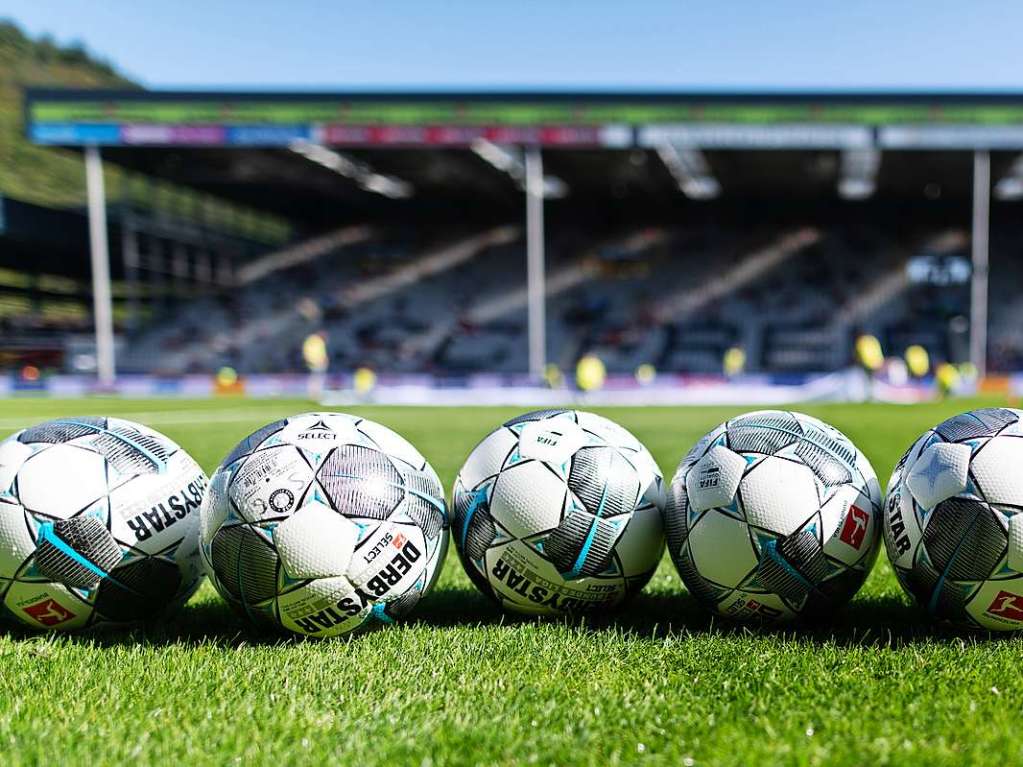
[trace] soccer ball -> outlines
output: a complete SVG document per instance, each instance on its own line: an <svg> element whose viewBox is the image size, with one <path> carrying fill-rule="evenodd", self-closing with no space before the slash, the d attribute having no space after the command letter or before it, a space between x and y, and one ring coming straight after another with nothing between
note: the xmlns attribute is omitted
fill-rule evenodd
<svg viewBox="0 0 1023 767"><path fill-rule="evenodd" d="M825 614L846 603L859 589L873 565L879 549L881 491L870 463L839 430L804 414L781 411L757 411L728 421L704 436L682 460L671 484L665 510L665 524L670 554L690 594L712 612L731 618L769 621Z"/></svg>
<svg viewBox="0 0 1023 767"><path fill-rule="evenodd" d="M198 555L198 512L207 480L202 470L184 450L161 434L139 424L117 418L77 417L50 421L18 432L0 444L0 597L8 615L29 626L44 629L69 630L99 623L128 623L151 617L188 599L203 578Z"/></svg>
<svg viewBox="0 0 1023 767"><path fill-rule="evenodd" d="M935 618L966 627L995 630L1023 629L1023 467L1023 411L1000 408L975 410L943 421L916 440L896 466L887 489L883 529L887 553L903 588Z"/></svg>
<svg viewBox="0 0 1023 767"><path fill-rule="evenodd" d="M549 410L529 413L509 421L491 433L469 455L456 480L453 496L456 547L467 573L477 587L507 609L523 613L556 615L616 605L643 588L653 574L664 548L661 514L664 493L661 473L647 450L627 430L593 413L569 410Z"/></svg>
<svg viewBox="0 0 1023 767"><path fill-rule="evenodd" d="M337 636L371 624L391 623L409 613L434 584L446 552L448 537L447 513L441 481L424 457L400 435L372 421L340 413L309 413L270 423L242 440L214 473L201 510L201 547L204 564L217 590L231 605L257 625L278 626L300 634L318 637Z"/></svg>

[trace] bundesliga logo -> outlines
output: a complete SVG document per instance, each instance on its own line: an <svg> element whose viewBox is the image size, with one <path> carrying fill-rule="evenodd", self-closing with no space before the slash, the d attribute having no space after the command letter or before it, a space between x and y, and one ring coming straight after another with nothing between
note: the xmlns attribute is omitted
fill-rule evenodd
<svg viewBox="0 0 1023 767"><path fill-rule="evenodd" d="M987 614L1014 621L1023 621L1023 596L1018 595L1007 591L1000 591L986 610Z"/></svg>
<svg viewBox="0 0 1023 767"><path fill-rule="evenodd" d="M840 540L857 550L861 548L865 537L869 519L867 512L854 505L850 505L849 509L840 534Z"/></svg>
<svg viewBox="0 0 1023 767"><path fill-rule="evenodd" d="M43 625L48 626L55 626L65 622L75 617L73 613L52 599L47 598L41 601L23 608L24 612Z"/></svg>

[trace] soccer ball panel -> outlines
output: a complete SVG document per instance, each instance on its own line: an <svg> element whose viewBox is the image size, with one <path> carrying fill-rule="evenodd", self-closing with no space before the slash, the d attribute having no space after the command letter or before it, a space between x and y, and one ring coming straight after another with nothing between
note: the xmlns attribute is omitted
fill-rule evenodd
<svg viewBox="0 0 1023 767"><path fill-rule="evenodd" d="M731 588L737 587L759 563L751 541L748 526L739 519L716 510L709 510L689 530L688 541L693 562L702 577L714 583Z"/></svg>
<svg viewBox="0 0 1023 767"><path fill-rule="evenodd" d="M518 444L517 436L508 428L500 428L488 435L472 452L459 472L458 479L466 489L472 489L478 486L482 481L499 473L506 460Z"/></svg>
<svg viewBox="0 0 1023 767"><path fill-rule="evenodd" d="M19 441L17 434L0 444L0 499L11 496L11 491L15 478L26 460L32 455L33 451L32 447Z"/></svg>
<svg viewBox="0 0 1023 767"><path fill-rule="evenodd" d="M279 557L268 533L260 528L242 524L235 524L223 527L214 535L210 546L209 561L218 583L224 587L232 600L247 606L259 606L271 600L277 592Z"/></svg>
<svg viewBox="0 0 1023 767"><path fill-rule="evenodd" d="M91 606L84 602L60 583L12 582L4 598L4 604L11 613L23 623L36 629L71 630L84 627L89 623L93 612Z"/></svg>
<svg viewBox="0 0 1023 767"><path fill-rule="evenodd" d="M497 477L491 497L490 516L514 537L528 537L557 527L560 523L565 506L567 487L564 480L537 460L515 464L507 468Z"/></svg>
<svg viewBox="0 0 1023 767"><path fill-rule="evenodd" d="M923 536L923 529L916 511L912 497L908 490L900 484L886 496L883 530L887 553L892 564L897 568L911 569L914 563L916 550Z"/></svg>
<svg viewBox="0 0 1023 767"><path fill-rule="evenodd" d="M301 499L313 478L313 471L297 449L288 444L259 450L251 454L232 474L228 492L237 512L244 520L254 523L267 519L280 518L293 510Z"/></svg>
<svg viewBox="0 0 1023 767"><path fill-rule="evenodd" d="M380 424L363 419L356 428L371 439L373 444L383 452L402 461L414 469L421 469L428 465L422 454L410 443L406 439L390 429Z"/></svg>
<svg viewBox="0 0 1023 767"><path fill-rule="evenodd" d="M221 466L229 466L250 454L275 435L282 431L287 426L288 420L282 419L264 426L241 440L222 462Z"/></svg>
<svg viewBox="0 0 1023 767"><path fill-rule="evenodd" d="M366 595L358 590L344 577L317 579L280 595L277 600L277 608L281 624L287 629L300 634L324 638L348 633L365 623L372 609L372 604Z"/></svg>
<svg viewBox="0 0 1023 767"><path fill-rule="evenodd" d="M427 548L422 529L409 525L381 525L378 529L379 537L371 540L352 558L353 562L348 577L353 584L364 589L375 599L384 600L405 592L418 582L425 583L425 571Z"/></svg>
<svg viewBox="0 0 1023 767"><path fill-rule="evenodd" d="M797 615L792 609L782 598L775 594L762 592L750 592L738 590L729 593L727 597L716 606L721 614L733 619L740 620L780 621L789 619Z"/></svg>
<svg viewBox="0 0 1023 767"><path fill-rule="evenodd" d="M227 520L232 511L228 490L233 474L230 467L217 471L211 479L204 495L200 513L200 540L203 545L208 545L216 532Z"/></svg>
<svg viewBox="0 0 1023 767"><path fill-rule="evenodd" d="M495 596L503 606L516 612L535 615L558 615L570 612L582 612L615 605L623 599L626 593L624 581L620 578L608 580L588 576L567 581L550 560L541 553L522 541L512 541L489 548L484 561L487 580Z"/></svg>
<svg viewBox="0 0 1023 767"><path fill-rule="evenodd" d="M313 502L307 504L296 513L278 524L273 531L273 539L286 575L295 580L342 576L348 570L359 533L357 525L342 516L322 503Z"/></svg>
<svg viewBox="0 0 1023 767"><path fill-rule="evenodd" d="M1019 412L1004 408L983 408L954 416L942 422L934 430L941 435L944 440L951 442L958 442L981 437L991 437L1019 419Z"/></svg>
<svg viewBox="0 0 1023 767"><path fill-rule="evenodd" d="M991 504L1006 504L1023 507L1023 485L1019 475L1023 467L1023 438L998 436L991 439L979 449L968 464L973 476L985 499Z"/></svg>
<svg viewBox="0 0 1023 767"><path fill-rule="evenodd" d="M1015 578L992 580L983 582L966 604L965 611L981 628L989 630L1016 630L1023 629L1023 576Z"/></svg>
<svg viewBox="0 0 1023 767"><path fill-rule="evenodd" d="M789 460L775 457L767 457L754 464L740 483L741 500L746 519L750 524L781 535L788 535L800 527L820 506L813 473L806 465Z"/></svg>
<svg viewBox="0 0 1023 767"><path fill-rule="evenodd" d="M581 428L596 433L601 436L606 443L631 451L640 452L646 452L645 448L633 434L620 425L608 419L596 414L584 411L576 411L576 421Z"/></svg>
<svg viewBox="0 0 1023 767"><path fill-rule="evenodd" d="M635 512L615 545L615 550L621 563L623 574L628 578L640 576L658 565L664 550L664 534L661 513L657 507L645 507Z"/></svg>
<svg viewBox="0 0 1023 767"><path fill-rule="evenodd" d="M207 482L206 476L196 462L182 450L171 457L164 472L159 474L143 474L111 491L109 495L111 514L110 531L118 541L144 552L155 553L184 538L194 550L198 543L199 512Z"/></svg>
<svg viewBox="0 0 1023 767"><path fill-rule="evenodd" d="M405 495L403 478L392 461L383 453L373 448L356 445L346 445L333 450L318 471L316 477L334 508L347 516L371 519L382 521L388 519L398 507Z"/></svg>
<svg viewBox="0 0 1023 767"><path fill-rule="evenodd" d="M1006 533L996 513L983 502L965 498L950 498L939 503L929 515L924 529L923 542L932 565L948 579L963 581L977 581L986 579L1004 555L1007 547Z"/></svg>
<svg viewBox="0 0 1023 767"><path fill-rule="evenodd" d="M970 446L963 444L935 443L923 450L907 475L906 486L914 498L921 507L927 509L932 508L942 501L966 490L971 454Z"/></svg>
<svg viewBox="0 0 1023 767"><path fill-rule="evenodd" d="M15 504L0 502L0 579L14 577L20 566L34 551L36 547L34 537L29 530L24 511L21 506Z"/></svg>
<svg viewBox="0 0 1023 767"><path fill-rule="evenodd" d="M24 462L18 474L18 496L23 506L30 510L53 518L66 519L86 509L107 493L107 471L104 458L97 453L67 444L56 444L41 450Z"/></svg>
<svg viewBox="0 0 1023 767"><path fill-rule="evenodd" d="M726 506L733 501L747 464L745 459L724 446L718 445L713 447L688 470L685 481L689 502L694 511L702 511L712 508Z"/></svg>
<svg viewBox="0 0 1023 767"><path fill-rule="evenodd" d="M726 431L726 424L721 424L710 432L701 437L683 457L680 461L672 481L675 482L682 476L688 468L694 464L714 445L722 442L725 437Z"/></svg>
<svg viewBox="0 0 1023 767"><path fill-rule="evenodd" d="M1023 513L1017 512L1009 515L1007 523L1008 538L1007 566L1014 571L1023 573Z"/></svg>
<svg viewBox="0 0 1023 767"><path fill-rule="evenodd" d="M880 518L877 501L855 486L849 485L841 487L821 508L823 548L826 555L849 566L853 566L861 562L872 552L876 552L880 533Z"/></svg>
<svg viewBox="0 0 1023 767"><path fill-rule="evenodd" d="M583 429L569 418L558 418L529 422L521 427L518 442L518 453L521 458L545 461L553 466L560 466L567 463L577 451L587 443L589 439Z"/></svg>
<svg viewBox="0 0 1023 767"><path fill-rule="evenodd" d="M351 444L365 444L365 439L357 428L357 419L351 416L335 413L307 413L287 419L284 427L270 436L262 443L263 447L284 444L301 447L310 451L322 453L338 445Z"/></svg>

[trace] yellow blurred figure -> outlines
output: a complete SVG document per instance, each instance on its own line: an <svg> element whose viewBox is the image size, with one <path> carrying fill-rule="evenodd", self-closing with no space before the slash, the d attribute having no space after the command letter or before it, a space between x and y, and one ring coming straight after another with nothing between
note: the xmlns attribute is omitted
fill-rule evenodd
<svg viewBox="0 0 1023 767"><path fill-rule="evenodd" d="M219 369L215 376L215 390L217 394L239 394L243 393L243 388L239 377L235 369L229 366L224 366Z"/></svg>
<svg viewBox="0 0 1023 767"><path fill-rule="evenodd" d="M743 348L739 346L732 346L726 350L723 356L723 366L724 374L728 377L734 377L740 375L744 372L746 361L746 354Z"/></svg>
<svg viewBox="0 0 1023 767"><path fill-rule="evenodd" d="M958 384L960 380L960 376L959 372L955 366L946 362L938 365L935 370L935 374L940 396L945 397L949 395Z"/></svg>
<svg viewBox="0 0 1023 767"><path fill-rule="evenodd" d="M322 396L326 383L326 376L329 363L325 333L318 332L309 335L303 342L302 351L303 358L310 373L308 383L308 394L311 400L319 400Z"/></svg>
<svg viewBox="0 0 1023 767"><path fill-rule="evenodd" d="M855 349L857 360L863 368L872 373L881 369L884 363L884 357L881 345L879 341L874 335L864 334L856 338Z"/></svg>
<svg viewBox="0 0 1023 767"><path fill-rule="evenodd" d="M585 392L599 390L604 384L606 377L606 367L600 358L592 354L586 354L578 361L576 369L576 382L579 389Z"/></svg>
<svg viewBox="0 0 1023 767"><path fill-rule="evenodd" d="M329 359L327 351L326 341L322 333L312 333L304 341L302 347L302 352L304 361L310 372L317 373L326 371L329 363Z"/></svg>
<svg viewBox="0 0 1023 767"><path fill-rule="evenodd" d="M923 346L914 344L908 347L905 352L905 358L907 366L912 376L919 378L926 376L930 370L930 364L929 355L927 351Z"/></svg>
<svg viewBox="0 0 1023 767"><path fill-rule="evenodd" d="M218 386L227 387L233 386L237 382L238 378L237 372L233 367L226 366L219 369L217 373L216 380Z"/></svg>
<svg viewBox="0 0 1023 767"><path fill-rule="evenodd" d="M649 363L643 363L636 368L635 377L638 383L645 386L653 382L656 378L657 372L655 366Z"/></svg>
<svg viewBox="0 0 1023 767"><path fill-rule="evenodd" d="M546 384L549 388L556 389L561 387L564 382L564 377L559 367L553 363L548 363L545 367L543 377Z"/></svg>
<svg viewBox="0 0 1023 767"><path fill-rule="evenodd" d="M357 369L353 376L353 387L356 393L362 395L368 394L375 386L377 376L373 370L365 366Z"/></svg>
<svg viewBox="0 0 1023 767"><path fill-rule="evenodd" d="M976 381L979 376L979 372L976 366L971 362L967 361L959 364L958 368L958 372L962 380L972 382Z"/></svg>

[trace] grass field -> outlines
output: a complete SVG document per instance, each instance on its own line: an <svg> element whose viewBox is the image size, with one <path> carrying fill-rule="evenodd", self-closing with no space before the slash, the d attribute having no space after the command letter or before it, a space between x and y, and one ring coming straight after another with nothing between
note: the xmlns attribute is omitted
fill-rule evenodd
<svg viewBox="0 0 1023 767"><path fill-rule="evenodd" d="M1022 763L1023 745L1015 736L1023 693L1023 639L949 633L928 625L904 598L883 555L860 595L827 627L750 630L713 622L686 595L668 559L644 594L619 614L585 621L543 622L505 617L471 587L452 551L436 591L421 603L408 624L341 640L313 641L270 639L249 635L208 585L172 620L131 631L67 636L0 633L0 764L339 764L616 764L685 765ZM181 443L209 472L244 435L271 419L316 408L301 401L0 401L0 438L36 420L70 414L119 414L149 423ZM361 408L358 412L400 431L423 451L448 486L474 443L515 411L504 409ZM883 485L901 452L920 432L950 414L979 404L961 401L929 406L816 406L801 408L844 430L871 459ZM678 459L701 434L740 408L659 409L601 409L644 440L669 478Z"/></svg>

